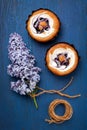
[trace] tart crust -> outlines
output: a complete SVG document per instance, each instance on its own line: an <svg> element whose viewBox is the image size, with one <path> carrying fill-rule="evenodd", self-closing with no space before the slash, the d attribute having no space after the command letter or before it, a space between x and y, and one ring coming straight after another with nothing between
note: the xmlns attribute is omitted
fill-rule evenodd
<svg viewBox="0 0 87 130"><path fill-rule="evenodd" d="M53 46L47 51L45 59L46 60L46 64L49 70L53 73L57 75L60 75L61 76L69 74L75 70L78 64L79 60L79 58L77 50L71 45L67 43L63 42L61 43L59 43ZM51 61L54 59L51 59L51 56L54 54L55 50L61 49L59 48L61 48L66 52L68 53L67 49L68 51L69 49L69 53L72 52L70 55L73 55L73 58L72 56L68 58L70 58L69 61L69 65L70 63L71 62L72 62L71 66L67 65L70 66L64 69L59 69L55 66L53 66ZM63 53L62 51L61 54ZM62 59L64 59L63 57Z"/></svg>
<svg viewBox="0 0 87 130"><path fill-rule="evenodd" d="M31 12L33 13L29 16L27 21L26 22L26 28L30 36L37 41L42 42L47 42L51 40L58 34L60 27L60 21L56 14L55 14L51 11L47 9L38 9L38 10ZM43 16L47 17L48 20L50 24L50 27L48 31L45 31L40 34L36 34L33 30L34 27L32 26L33 22L33 21L35 18L36 16L37 18L41 16L42 18ZM43 37L42 35L43 33Z"/></svg>

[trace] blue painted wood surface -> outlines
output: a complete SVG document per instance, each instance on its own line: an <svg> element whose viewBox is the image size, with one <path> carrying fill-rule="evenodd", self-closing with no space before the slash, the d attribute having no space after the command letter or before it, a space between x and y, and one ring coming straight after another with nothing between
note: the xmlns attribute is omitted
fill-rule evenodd
<svg viewBox="0 0 87 130"><path fill-rule="evenodd" d="M85 0L0 0L0 130L59 130L87 130L87 1ZM69 99L59 96L55 94L49 95L51 94L46 94L42 95L39 97L37 99L39 105L39 109L37 111L35 108L33 102L30 98L23 96L21 96L10 90L10 82L12 79L7 74L7 66L9 63L7 47L8 45L9 34L13 32L16 32L20 34L23 38L28 48L30 48L32 52L35 56L37 61L37 66L41 67L42 70L41 75L41 80L39 84L39 86L45 89L58 89L62 88L70 79L72 75L74 77L74 81L66 91L66 93L73 95L79 93L81 93L81 97L80 97L76 99ZM38 9L39 8L46 8L51 10L56 13L59 17L61 21L61 27L59 35L58 35L54 41L50 42L47 45L46 43L42 44L35 41L29 37L25 28L26 24L25 23L27 19L29 14L34 10ZM52 45L60 41L63 41L68 42L74 45L78 51L81 58L79 64L79 65L75 72L67 76L62 77L56 76L49 72L45 64L44 57L45 59L46 50ZM51 101L57 98L66 100L72 105L74 112L72 118L68 121L67 121L60 125L54 124L49 125L45 120L44 122L45 118L49 118L48 113L48 107Z"/></svg>

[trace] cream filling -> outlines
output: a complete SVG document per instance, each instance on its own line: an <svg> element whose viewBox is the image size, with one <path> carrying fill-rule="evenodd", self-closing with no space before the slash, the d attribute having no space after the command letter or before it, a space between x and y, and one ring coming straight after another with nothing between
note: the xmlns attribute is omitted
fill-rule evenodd
<svg viewBox="0 0 87 130"><path fill-rule="evenodd" d="M59 48L55 50L52 54L50 52L49 59L50 59L49 66L50 66L58 70L59 71L66 71L70 69L70 67L71 69L75 62L75 55L72 50L68 48L66 49L63 48ZM56 62L53 60L58 56L56 55L60 54L63 53L67 53L67 57L71 58L70 59L69 65L66 67L65 65L61 65L58 69Z"/></svg>
<svg viewBox="0 0 87 130"><path fill-rule="evenodd" d="M43 37L43 38L48 36L54 32L53 23L54 23L53 20L49 15L45 14L45 12L41 14L37 14L31 17L30 20L30 29L31 29L33 34L38 37L39 35L39 37ZM34 22L36 21L38 17L40 17L47 18L49 21L49 26L50 26L49 30L46 31L45 29L44 32L39 34L37 34L36 30L33 26Z"/></svg>

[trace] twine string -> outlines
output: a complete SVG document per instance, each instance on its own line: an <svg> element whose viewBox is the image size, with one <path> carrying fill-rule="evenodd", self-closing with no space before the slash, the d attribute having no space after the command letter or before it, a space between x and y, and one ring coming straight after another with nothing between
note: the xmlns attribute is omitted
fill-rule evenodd
<svg viewBox="0 0 87 130"><path fill-rule="evenodd" d="M79 94L74 95L70 95L62 92L64 91L64 90L68 88L71 84L73 80L73 76L70 80L62 89L58 90L46 90L37 86L36 88L39 90L41 90L41 92L36 93L32 95L30 94L31 97L36 97L41 95L45 93L54 94L54 93L64 97L71 98L76 98L82 96Z"/></svg>

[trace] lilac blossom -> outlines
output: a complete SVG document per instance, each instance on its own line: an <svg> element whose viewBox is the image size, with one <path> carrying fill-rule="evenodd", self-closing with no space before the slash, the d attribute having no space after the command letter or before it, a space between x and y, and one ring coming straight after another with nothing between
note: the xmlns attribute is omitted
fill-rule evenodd
<svg viewBox="0 0 87 130"><path fill-rule="evenodd" d="M15 33L13 33L12 35L11 33L9 40L8 53L11 63L12 64L8 65L7 70L8 74L12 77L16 77L19 79L15 82L11 82L11 89L16 92L22 95L25 95L32 92L36 87L37 83L40 81L40 77L39 72L42 70L38 67L35 67L35 58L32 54L31 56L30 50L26 47L26 45L23 41L21 36L19 34Z"/></svg>

